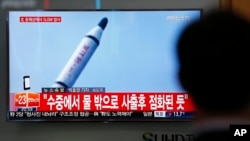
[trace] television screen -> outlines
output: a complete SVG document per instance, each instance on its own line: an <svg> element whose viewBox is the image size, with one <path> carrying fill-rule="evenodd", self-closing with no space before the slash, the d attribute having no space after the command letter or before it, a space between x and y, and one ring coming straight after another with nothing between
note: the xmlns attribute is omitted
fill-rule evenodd
<svg viewBox="0 0 250 141"><path fill-rule="evenodd" d="M202 15L202 10L196 9L165 10L58 10L40 11L36 10L30 11L8 11L7 19L8 47L8 88L9 102L8 121L80 121L148 121L181 120L193 118L193 113L195 110L190 97L181 86L178 79L178 61L176 49L178 38L185 27L191 22L200 19Z"/></svg>

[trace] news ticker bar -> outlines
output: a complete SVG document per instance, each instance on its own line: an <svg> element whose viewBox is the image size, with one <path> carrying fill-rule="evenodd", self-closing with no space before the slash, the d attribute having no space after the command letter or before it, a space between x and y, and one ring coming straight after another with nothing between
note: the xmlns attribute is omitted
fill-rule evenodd
<svg viewBox="0 0 250 141"><path fill-rule="evenodd" d="M36 111L42 112L43 111L62 111L66 112L83 111L131 111L135 112L156 111L187 111L185 112L195 111L195 108L189 95L185 93L159 93L161 92L136 93L108 92L95 92L91 93L83 92L46 92L42 93L24 92L14 93L14 102L13 106L16 108L36 108ZM10 111L16 111L15 109Z"/></svg>
<svg viewBox="0 0 250 141"><path fill-rule="evenodd" d="M166 112L162 111L144 112L41 112L23 111L17 111L13 112L9 112L9 119L12 120L26 120L39 119L43 120L56 119L60 120L67 119L94 119L110 118L115 119L123 118L128 119L134 119L138 118L149 119L155 118L154 119L192 119L194 114L194 112Z"/></svg>
<svg viewBox="0 0 250 141"><path fill-rule="evenodd" d="M105 92L105 87L80 87L64 88L53 88L47 87L49 88L44 87L43 89L42 87L42 93L49 93L47 92L52 93L58 93L63 92L61 93L68 92Z"/></svg>

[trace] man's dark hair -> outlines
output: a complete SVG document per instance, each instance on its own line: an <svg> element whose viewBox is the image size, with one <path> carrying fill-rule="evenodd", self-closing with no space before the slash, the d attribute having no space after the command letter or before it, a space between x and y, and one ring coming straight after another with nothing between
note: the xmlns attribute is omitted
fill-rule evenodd
<svg viewBox="0 0 250 141"><path fill-rule="evenodd" d="M214 11L202 17L202 19L191 24L184 30L180 37L178 44L178 51L180 67L179 77L182 85L191 95L197 108L201 108L205 110L218 112L223 111L227 112L232 111L238 111L247 105L250 101L249 97L250 91L249 66L250 68L250 55L249 51L250 47L250 26L247 21L231 12L225 11Z"/></svg>

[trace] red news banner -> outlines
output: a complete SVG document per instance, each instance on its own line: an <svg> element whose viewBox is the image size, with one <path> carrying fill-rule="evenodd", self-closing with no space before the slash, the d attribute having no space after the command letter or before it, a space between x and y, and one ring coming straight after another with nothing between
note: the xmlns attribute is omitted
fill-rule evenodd
<svg viewBox="0 0 250 141"><path fill-rule="evenodd" d="M31 22L50 22L48 23L57 22L55 23L59 22L62 22L62 20L61 16L20 16L19 19L20 22L26 22L24 23Z"/></svg>
<svg viewBox="0 0 250 141"><path fill-rule="evenodd" d="M105 92L76 92L58 93L52 92L54 93L33 93L27 92L29 93L23 93L15 94L15 107L36 107L38 111L42 112L43 111L78 111L88 111L92 112L101 111L134 111L138 112L143 111L178 111L191 112L195 111L193 103L189 95L185 93L127 93Z"/></svg>

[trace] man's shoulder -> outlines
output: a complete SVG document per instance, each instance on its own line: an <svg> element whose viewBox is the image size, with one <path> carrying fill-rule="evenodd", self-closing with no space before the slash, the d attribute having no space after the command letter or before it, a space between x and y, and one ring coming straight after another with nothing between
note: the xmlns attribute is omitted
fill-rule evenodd
<svg viewBox="0 0 250 141"><path fill-rule="evenodd" d="M195 141L218 141L216 140L221 141L226 141L230 139L230 132L227 130L221 130L219 131L215 131L203 132L197 135L195 139Z"/></svg>

